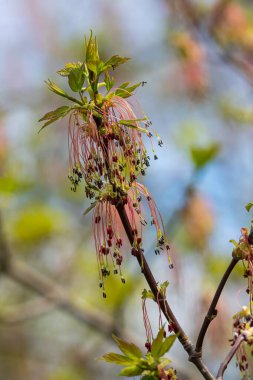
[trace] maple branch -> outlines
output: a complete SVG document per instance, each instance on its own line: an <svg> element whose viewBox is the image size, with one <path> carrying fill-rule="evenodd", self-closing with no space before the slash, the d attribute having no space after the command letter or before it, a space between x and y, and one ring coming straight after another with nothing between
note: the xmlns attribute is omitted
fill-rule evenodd
<svg viewBox="0 0 253 380"><path fill-rule="evenodd" d="M140 248L136 252L136 258L138 262L142 272L150 288L162 311L168 322L173 324L174 331L176 334L184 349L189 355L189 359L198 369L206 380L214 380L215 378L208 369L205 365L200 357L194 355L194 348L192 344L182 328L170 307L164 295L159 292L156 281L146 260ZM119 203L116 207L117 210L129 240L129 241L132 246L134 241L134 236L132 228L123 204Z"/></svg>
<svg viewBox="0 0 253 380"><path fill-rule="evenodd" d="M210 324L215 317L216 317L217 313L216 307L224 287L231 273L236 265L240 259L236 258L238 257L233 257L227 269L222 278L216 291L208 311L206 316L205 317L199 333L196 345L195 351L195 355L202 356L202 349L204 338Z"/></svg>
<svg viewBox="0 0 253 380"><path fill-rule="evenodd" d="M229 363L233 357L236 353L238 349L242 343L245 339L246 338L242 335L239 335L236 340L234 344L223 362L221 363L216 379L219 380L223 380L223 375Z"/></svg>

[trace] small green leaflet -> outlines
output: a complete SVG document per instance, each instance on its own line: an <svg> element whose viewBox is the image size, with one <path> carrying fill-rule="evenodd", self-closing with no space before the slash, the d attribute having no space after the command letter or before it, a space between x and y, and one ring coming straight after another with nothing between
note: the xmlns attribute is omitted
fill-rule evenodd
<svg viewBox="0 0 253 380"><path fill-rule="evenodd" d="M44 124L39 131L39 132L43 129L48 125L54 122L60 118L66 116L72 109L71 107L67 106L62 106L58 108L45 114L39 121L39 122L47 120Z"/></svg>
<svg viewBox="0 0 253 380"><path fill-rule="evenodd" d="M158 359L163 356L163 355L169 351L176 339L176 335L170 335L169 337L165 338L164 337L164 327L162 327L159 331L157 337L153 340L151 348L151 352L152 356L156 359Z"/></svg>
<svg viewBox="0 0 253 380"><path fill-rule="evenodd" d="M147 299L147 298L151 299L155 301L155 297L151 291L146 289L145 288L142 292L142 299Z"/></svg>
<svg viewBox="0 0 253 380"><path fill-rule="evenodd" d="M115 363L115 364L124 366L133 365L134 363L134 361L130 358L126 356L121 355L116 353L108 353L99 358L97 359L110 363Z"/></svg>
<svg viewBox="0 0 253 380"><path fill-rule="evenodd" d="M248 203L245 207L245 209L249 212L253 206L253 203Z"/></svg>
<svg viewBox="0 0 253 380"><path fill-rule="evenodd" d="M203 167L216 157L220 150L220 148L219 144L215 143L211 144L206 147L202 147L194 146L191 149L191 155L193 162L195 165L197 169L199 169Z"/></svg>
<svg viewBox="0 0 253 380"><path fill-rule="evenodd" d="M124 341L114 335L113 334L113 339L115 340L118 345L119 349L128 357L132 359L137 359L142 357L142 352L135 344Z"/></svg>
<svg viewBox="0 0 253 380"><path fill-rule="evenodd" d="M69 76L69 75L72 71L76 69L80 69L82 67L82 63L78 61L78 62L67 63L64 68L57 71L58 74L62 76Z"/></svg>
<svg viewBox="0 0 253 380"><path fill-rule="evenodd" d="M123 98L127 98L133 95L133 91L143 83L141 82L140 82L134 85L127 87L129 84L129 82L125 82L116 89L115 94L116 95Z"/></svg>
<svg viewBox="0 0 253 380"><path fill-rule="evenodd" d="M230 244L231 243L236 247L238 247L238 243L233 239L229 240Z"/></svg>
<svg viewBox="0 0 253 380"><path fill-rule="evenodd" d="M81 69L76 69L71 71L68 77L68 82L70 87L72 91L77 92L81 91L81 90L83 86L85 77L84 74Z"/></svg>
<svg viewBox="0 0 253 380"><path fill-rule="evenodd" d="M85 216L86 215L96 206L97 202L93 202L84 212L83 215Z"/></svg>
<svg viewBox="0 0 253 380"><path fill-rule="evenodd" d="M119 375L122 376L131 377L141 375L143 371L143 369L137 365L132 365L134 366L129 366L122 369Z"/></svg>
<svg viewBox="0 0 253 380"><path fill-rule="evenodd" d="M117 123L121 125L122 125L135 129L139 130L140 132L147 133L148 131L144 128L139 127L138 125L134 124L135 123L139 121L143 121L148 119L144 118L143 119L127 120L119 120Z"/></svg>
<svg viewBox="0 0 253 380"><path fill-rule="evenodd" d="M105 62L103 67L103 71L110 69L114 69L120 65L123 64L129 60L131 59L126 57L121 57L117 55L115 55L110 58L110 59Z"/></svg>
<svg viewBox="0 0 253 380"><path fill-rule="evenodd" d="M57 85L49 79L47 80L49 81L45 81L45 82L50 90L55 93L74 102L81 105L82 107L83 103L82 102L75 98L70 96L63 90Z"/></svg>
<svg viewBox="0 0 253 380"><path fill-rule="evenodd" d="M110 77L107 71L105 73L105 78L104 78L106 86L107 91L109 92L113 86L114 84L114 79Z"/></svg>

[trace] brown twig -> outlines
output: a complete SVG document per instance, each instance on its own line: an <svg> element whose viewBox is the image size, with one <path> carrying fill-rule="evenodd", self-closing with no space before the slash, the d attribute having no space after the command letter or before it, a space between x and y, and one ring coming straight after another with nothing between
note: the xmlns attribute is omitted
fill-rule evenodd
<svg viewBox="0 0 253 380"><path fill-rule="evenodd" d="M231 273L236 265L240 259L233 257L229 265L220 282L212 301L206 316L201 327L198 337L195 350L195 355L202 356L202 348L205 335L210 324L215 317L216 317L217 313L216 307L224 287Z"/></svg>
<svg viewBox="0 0 253 380"><path fill-rule="evenodd" d="M205 365L200 357L194 356L194 347L185 333L171 309L166 299L163 294L160 294L157 285L157 283L143 254L140 248L136 252L136 257L142 272L155 298L159 303L161 309L168 322L172 323L174 328L174 332L178 335L178 338L186 352L189 354L189 359L199 370L202 374L205 379L210 380L216 379ZM130 243L132 245L134 241L134 236L132 228L124 207L125 206L119 203L116 207Z"/></svg>
<svg viewBox="0 0 253 380"><path fill-rule="evenodd" d="M218 380L223 380L223 376L226 369L229 363L235 354L242 343L245 339L246 338L242 335L239 335L231 349L225 359L221 364L216 378Z"/></svg>

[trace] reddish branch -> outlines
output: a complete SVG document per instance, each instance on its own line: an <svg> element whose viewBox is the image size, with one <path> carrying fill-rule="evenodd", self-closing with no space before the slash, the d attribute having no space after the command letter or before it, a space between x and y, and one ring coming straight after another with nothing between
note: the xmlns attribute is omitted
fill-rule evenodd
<svg viewBox="0 0 253 380"><path fill-rule="evenodd" d="M185 333L171 309L166 299L163 294L159 293L157 286L157 283L143 254L140 248L139 250L136 251L136 257L139 264L142 272L155 298L159 303L161 309L168 322L172 323L174 327L174 331L178 336L178 338L186 352L189 354L189 358L192 363L197 367L205 379L210 380L214 380L215 378L208 369L205 365L200 357L194 355L194 347ZM130 244L132 245L134 241L134 236L131 225L123 205L119 203L116 207L129 240Z"/></svg>
<svg viewBox="0 0 253 380"><path fill-rule="evenodd" d="M245 339L246 338L242 335L239 335L235 342L230 351L223 362L221 363L217 376L216 380L222 380L223 378L224 373L229 363L233 357L236 353L242 343Z"/></svg>
<svg viewBox="0 0 253 380"><path fill-rule="evenodd" d="M202 356L202 348L205 335L210 324L215 317L216 317L217 313L216 307L224 287L230 275L237 263L238 263L239 259L233 256L232 260L223 276L217 289L206 316L203 322L197 341L195 351L195 355Z"/></svg>

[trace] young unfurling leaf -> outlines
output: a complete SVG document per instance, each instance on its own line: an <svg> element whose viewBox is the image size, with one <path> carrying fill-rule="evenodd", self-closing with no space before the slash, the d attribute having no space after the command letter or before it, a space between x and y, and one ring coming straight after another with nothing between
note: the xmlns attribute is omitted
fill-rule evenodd
<svg viewBox="0 0 253 380"><path fill-rule="evenodd" d="M60 118L65 116L70 112L72 108L68 106L63 106L56 109L45 114L39 121L46 121L42 127L41 127L40 131L44 128L50 124L54 122Z"/></svg>
<svg viewBox="0 0 253 380"><path fill-rule="evenodd" d="M123 64L129 60L131 59L126 57L121 57L117 55L115 55L110 58L110 59L105 62L103 67L103 71L111 69L113 69L113 70L120 65Z"/></svg>
<svg viewBox="0 0 253 380"><path fill-rule="evenodd" d="M142 352L135 344L124 341L114 335L113 334L113 339L115 340L118 345L119 349L128 357L134 359L141 358L142 356Z"/></svg>

